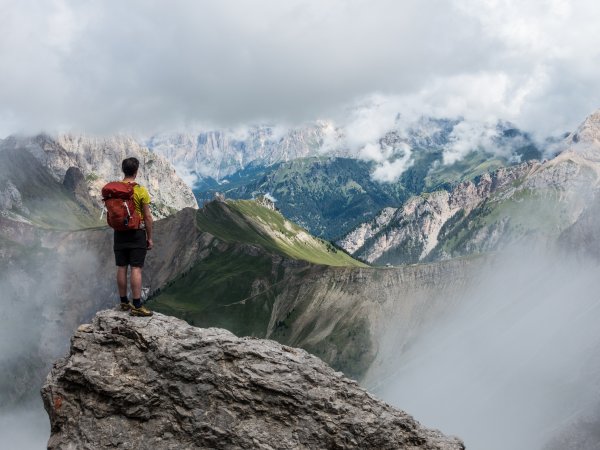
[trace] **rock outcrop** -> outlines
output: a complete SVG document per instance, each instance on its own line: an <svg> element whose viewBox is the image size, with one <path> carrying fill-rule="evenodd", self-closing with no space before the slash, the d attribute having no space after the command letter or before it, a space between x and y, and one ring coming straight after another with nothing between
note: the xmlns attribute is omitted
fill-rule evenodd
<svg viewBox="0 0 600 450"><path fill-rule="evenodd" d="M354 254L364 246L366 242L372 239L390 223L398 209L393 207L386 207L374 218L370 221L361 224L337 242L339 245L351 254Z"/></svg>
<svg viewBox="0 0 600 450"><path fill-rule="evenodd" d="M5 180L0 181L0 211L8 211L15 210L24 214L29 214L29 210L24 206L21 193L11 180Z"/></svg>
<svg viewBox="0 0 600 450"><path fill-rule="evenodd" d="M42 390L45 407L50 417L52 429L48 448L75 449L116 447L134 449L229 448L350 448L465 449L461 441L424 428L410 416L374 398L356 384L305 351L258 339L238 338L226 330L194 328L177 319L157 314L151 318L133 318L123 312L103 311L96 315L92 324L81 325L72 340L70 355L56 363Z"/></svg>
<svg viewBox="0 0 600 450"><path fill-rule="evenodd" d="M575 131L569 134L566 138L566 145L570 147L580 144L589 145L600 145L600 110L597 110L586 118Z"/></svg>

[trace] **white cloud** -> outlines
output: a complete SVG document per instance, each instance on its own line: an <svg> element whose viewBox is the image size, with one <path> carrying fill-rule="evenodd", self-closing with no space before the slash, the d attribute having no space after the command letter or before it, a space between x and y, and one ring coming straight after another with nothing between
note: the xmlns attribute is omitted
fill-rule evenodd
<svg viewBox="0 0 600 450"><path fill-rule="evenodd" d="M584 0L431 0L381 1L349 0L258 0L251 2L220 0L165 2L129 1L80 2L73 0L3 0L0 22L4 37L0 42L3 69L0 73L0 131L72 130L86 132L144 131L153 132L201 122L229 128L251 123L297 123L322 118L339 122L342 107L370 97L379 104L372 116L357 115L347 137L350 142L372 142L371 136L388 127L395 114L380 114L398 104L405 109L393 111L465 117L487 122L500 118L512 121L541 135L570 129L600 105L600 37L596 30L600 17L600 4Z"/></svg>
<svg viewBox="0 0 600 450"><path fill-rule="evenodd" d="M275 203L276 201L277 203L277 199L269 193L265 193L267 194L264 194L264 197L269 200Z"/></svg>
<svg viewBox="0 0 600 450"><path fill-rule="evenodd" d="M183 164L175 164L174 168L175 168L178 176L190 187L194 187L198 180L198 174L194 173L192 169L189 165Z"/></svg>
<svg viewBox="0 0 600 450"><path fill-rule="evenodd" d="M412 165L411 154L411 150L408 146L404 146L404 153L400 155L395 159L391 160L385 160L379 163L372 174L372 178L377 181L384 182L396 182L402 173Z"/></svg>
<svg viewBox="0 0 600 450"><path fill-rule="evenodd" d="M344 130L344 139L347 145L352 148L357 148L377 141L388 131L394 128L395 124L395 119L399 111L400 106L396 100L379 95L375 95L359 102L348 109L347 116L343 118Z"/></svg>
<svg viewBox="0 0 600 450"><path fill-rule="evenodd" d="M369 161L374 161L378 163L383 163L385 160L385 156L382 148L376 143L367 143L361 148L359 150L358 156L362 159Z"/></svg>
<svg viewBox="0 0 600 450"><path fill-rule="evenodd" d="M444 164L451 164L460 160L470 152L476 150L484 148L489 150L492 149L497 149L494 139L498 137L498 131L495 124L491 123L465 122L461 122L454 127L450 137L450 142L443 154L443 160Z"/></svg>
<svg viewBox="0 0 600 450"><path fill-rule="evenodd" d="M321 153L326 154L334 151L339 148L339 144L342 139L341 130L335 126L334 122L328 121L324 121L320 120L322 121L317 121L317 125L321 126L322 133L322 137L323 141L319 150Z"/></svg>

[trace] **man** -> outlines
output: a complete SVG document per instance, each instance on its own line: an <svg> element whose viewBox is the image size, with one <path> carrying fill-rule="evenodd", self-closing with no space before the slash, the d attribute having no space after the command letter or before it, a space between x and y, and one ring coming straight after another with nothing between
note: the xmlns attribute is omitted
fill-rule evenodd
<svg viewBox="0 0 600 450"><path fill-rule="evenodd" d="M137 229L122 231L114 230L114 250L117 269L117 282L121 309L125 311L129 310L132 316L150 316L154 313L141 304L142 272L147 250L151 250L153 246L152 236L153 228L153 221L149 206L151 201L147 188L136 184L133 189L133 199L136 213L142 218L141 227ZM139 162L137 158L131 157L122 161L122 169L124 176L122 183L134 183L139 169ZM133 304L129 303L127 295L127 278L128 266L131 266L130 283Z"/></svg>

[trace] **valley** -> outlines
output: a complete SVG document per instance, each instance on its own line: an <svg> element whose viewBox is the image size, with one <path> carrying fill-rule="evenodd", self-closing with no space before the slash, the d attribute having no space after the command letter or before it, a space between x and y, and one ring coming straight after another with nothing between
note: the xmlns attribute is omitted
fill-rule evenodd
<svg viewBox="0 0 600 450"><path fill-rule="evenodd" d="M387 320L404 325L406 345L412 336L418 334L420 322L441 313L457 299L461 290L468 282L470 269L476 266L475 260L466 259L428 266L416 266L393 269L368 267L331 246L323 245L306 252L304 239L296 242L302 247L296 251L287 242L256 244L278 231L263 225L260 234L247 234L243 239L231 240L232 232L226 230L228 242L217 236L210 255L200 261L189 271L170 282L150 299L149 305L158 311L180 317L197 326L217 326L226 328L237 334L270 338L286 344L307 349L346 374L360 380L378 352L377 332ZM206 215L218 208L221 212L219 230L231 229L231 222L224 222L237 202L220 203L215 201L206 205L198 214L197 227L206 229ZM255 216L269 214L253 202L243 201L244 206L252 205ZM421 286L420 280L431 279L431 283ZM397 290L403 290L404 294L398 297Z"/></svg>

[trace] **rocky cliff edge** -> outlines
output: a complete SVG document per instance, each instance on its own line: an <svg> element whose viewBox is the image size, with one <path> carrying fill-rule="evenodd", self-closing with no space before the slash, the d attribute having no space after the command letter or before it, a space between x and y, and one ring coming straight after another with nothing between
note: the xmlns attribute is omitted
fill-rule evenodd
<svg viewBox="0 0 600 450"><path fill-rule="evenodd" d="M92 323L80 326L72 339L70 355L56 362L42 389L44 403L51 421L50 449L86 449L111 447L133 449L232 448L274 449L294 448L465 449L461 441L424 428L410 416L374 398L355 383L305 351L284 346L272 341L237 337L225 330L195 328L178 319L158 314L150 318L134 318L121 311L102 311L97 314Z"/></svg>

